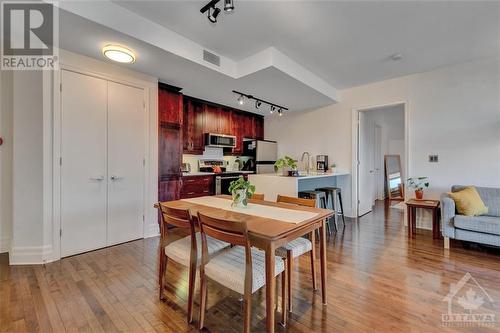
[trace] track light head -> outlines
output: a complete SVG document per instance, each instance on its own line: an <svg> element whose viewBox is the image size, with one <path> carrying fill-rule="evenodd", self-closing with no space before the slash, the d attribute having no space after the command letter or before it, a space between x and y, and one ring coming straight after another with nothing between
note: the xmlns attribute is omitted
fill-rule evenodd
<svg viewBox="0 0 500 333"><path fill-rule="evenodd" d="M276 108L274 105L271 105L270 110L270 114L273 114Z"/></svg>
<svg viewBox="0 0 500 333"><path fill-rule="evenodd" d="M239 105L243 105L245 103L244 96L242 95L239 96L241 97L238 97L237 101Z"/></svg>
<svg viewBox="0 0 500 333"><path fill-rule="evenodd" d="M227 12L232 12L234 9L234 4L233 0L224 0L224 11Z"/></svg>
<svg viewBox="0 0 500 333"><path fill-rule="evenodd" d="M281 117L283 114L283 110L280 108L278 111L279 116Z"/></svg>
<svg viewBox="0 0 500 333"><path fill-rule="evenodd" d="M262 101L256 100L255 104L255 108L258 109L259 109L262 103L260 102Z"/></svg>
<svg viewBox="0 0 500 333"><path fill-rule="evenodd" d="M221 10L218 8L209 8L207 16L210 22L215 23L217 22L217 18Z"/></svg>

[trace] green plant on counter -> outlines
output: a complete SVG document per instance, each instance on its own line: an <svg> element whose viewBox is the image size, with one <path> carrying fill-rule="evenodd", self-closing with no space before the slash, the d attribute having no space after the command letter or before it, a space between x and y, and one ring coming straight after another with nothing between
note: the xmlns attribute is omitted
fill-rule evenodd
<svg viewBox="0 0 500 333"><path fill-rule="evenodd" d="M255 191L255 186L250 183L250 182L245 180L243 176L241 176L236 180L231 182L229 187L229 191L232 195L233 199L233 206L241 204L246 207L248 203L248 198L251 198Z"/></svg>
<svg viewBox="0 0 500 333"><path fill-rule="evenodd" d="M284 157L279 159L275 162L274 167L274 168L276 172L280 169L282 169L288 167L292 170L297 170L297 162L292 158L288 156L286 156Z"/></svg>

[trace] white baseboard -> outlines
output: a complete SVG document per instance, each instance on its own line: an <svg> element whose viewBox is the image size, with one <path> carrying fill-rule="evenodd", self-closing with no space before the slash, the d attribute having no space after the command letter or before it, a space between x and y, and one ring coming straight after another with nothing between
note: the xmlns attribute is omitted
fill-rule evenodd
<svg viewBox="0 0 500 333"><path fill-rule="evenodd" d="M13 247L9 253L9 265L31 265L44 264L55 260L51 259L47 260L47 258L51 258L53 250L52 245L47 245L43 246L23 247Z"/></svg>
<svg viewBox="0 0 500 333"><path fill-rule="evenodd" d="M5 253L10 251L10 238L4 237L6 238L0 238L0 253Z"/></svg>

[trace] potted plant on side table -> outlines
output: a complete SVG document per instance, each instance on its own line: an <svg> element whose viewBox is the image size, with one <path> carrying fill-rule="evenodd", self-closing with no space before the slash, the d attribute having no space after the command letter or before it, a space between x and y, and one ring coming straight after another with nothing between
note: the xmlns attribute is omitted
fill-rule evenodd
<svg viewBox="0 0 500 333"><path fill-rule="evenodd" d="M241 176L236 180L231 182L229 187L229 191L232 195L233 202L232 203L232 207L238 207L242 208L247 206L248 202L248 198L252 197L255 191L255 186L250 183L250 182L245 180L243 176Z"/></svg>
<svg viewBox="0 0 500 333"><path fill-rule="evenodd" d="M293 176L297 177L299 175L298 172L297 162L292 158L288 156L279 159L275 162L274 167L274 168L277 173L279 169L282 169L283 176Z"/></svg>
<svg viewBox="0 0 500 333"><path fill-rule="evenodd" d="M415 191L415 195L417 200L422 200L424 192L423 193L424 188L428 188L429 186L428 177L412 177L407 180L408 187L413 188Z"/></svg>

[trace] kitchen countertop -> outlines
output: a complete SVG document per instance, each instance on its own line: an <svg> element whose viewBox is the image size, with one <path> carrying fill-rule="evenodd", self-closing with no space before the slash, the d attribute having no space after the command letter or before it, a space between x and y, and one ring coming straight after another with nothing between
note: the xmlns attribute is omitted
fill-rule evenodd
<svg viewBox="0 0 500 333"><path fill-rule="evenodd" d="M197 176L212 175L216 175L216 173L212 172L194 172L184 173L183 171L182 175L185 176ZM248 174L252 174L255 172L251 171L230 171L230 170L223 173L221 174L228 173L235 173Z"/></svg>
<svg viewBox="0 0 500 333"><path fill-rule="evenodd" d="M338 171L340 172L328 173L317 173L313 172L306 175L302 175L298 177L294 177L284 176L280 174L273 173L261 174L257 174L251 176L253 177L263 177L276 178L283 179L304 180L317 178L330 177L349 175L349 172Z"/></svg>

